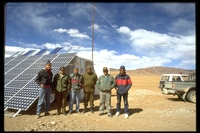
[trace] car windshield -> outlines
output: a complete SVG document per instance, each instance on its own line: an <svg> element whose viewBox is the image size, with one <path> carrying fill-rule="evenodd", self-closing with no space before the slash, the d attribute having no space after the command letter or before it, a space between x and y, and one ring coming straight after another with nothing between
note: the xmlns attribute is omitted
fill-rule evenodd
<svg viewBox="0 0 200 133"><path fill-rule="evenodd" d="M188 81L188 76L182 76L183 81Z"/></svg>

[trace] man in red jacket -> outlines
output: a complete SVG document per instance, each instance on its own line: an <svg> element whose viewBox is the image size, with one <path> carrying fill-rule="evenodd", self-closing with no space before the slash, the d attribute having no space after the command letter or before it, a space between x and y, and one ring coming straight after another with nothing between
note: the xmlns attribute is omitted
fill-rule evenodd
<svg viewBox="0 0 200 133"><path fill-rule="evenodd" d="M118 116L120 115L121 107L121 97L123 97L124 103L124 108L125 118L128 118L129 113L128 112L129 105L128 102L128 92L132 85L132 82L130 76L126 74L125 66L122 65L119 70L120 70L120 73L115 77L116 83L116 87L117 99L116 110L116 114L114 115Z"/></svg>

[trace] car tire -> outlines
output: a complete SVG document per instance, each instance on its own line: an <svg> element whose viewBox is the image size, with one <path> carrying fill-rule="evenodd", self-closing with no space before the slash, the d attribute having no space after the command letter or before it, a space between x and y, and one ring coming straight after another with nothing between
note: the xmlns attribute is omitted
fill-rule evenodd
<svg viewBox="0 0 200 133"><path fill-rule="evenodd" d="M191 90L193 91L188 92L187 97L187 99L189 102L196 103L196 90Z"/></svg>

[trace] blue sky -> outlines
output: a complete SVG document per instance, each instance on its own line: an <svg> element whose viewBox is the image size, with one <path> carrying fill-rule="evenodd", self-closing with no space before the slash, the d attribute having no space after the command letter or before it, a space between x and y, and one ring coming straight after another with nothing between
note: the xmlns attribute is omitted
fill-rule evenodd
<svg viewBox="0 0 200 133"><path fill-rule="evenodd" d="M50 50L45 54L47 54L57 47L63 47L63 49L60 53L65 52L72 47L72 49L68 52L73 52L78 50L78 56L92 60L92 55L94 62L103 62L108 63L110 68L118 68L122 65L125 65L127 70L131 70L139 68L143 68L155 66L162 66L189 69L196 69L196 36L195 3L122 3L95 3L94 28L94 49L92 54L92 21L93 3L38 3L19 2L21 3L7 3L6 14L6 34L5 57L8 57L19 51L39 50L47 47Z"/></svg>

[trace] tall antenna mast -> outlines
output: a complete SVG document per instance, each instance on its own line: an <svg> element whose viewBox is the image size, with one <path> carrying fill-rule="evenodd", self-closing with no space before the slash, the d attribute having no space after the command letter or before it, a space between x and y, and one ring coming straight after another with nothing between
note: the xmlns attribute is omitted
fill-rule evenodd
<svg viewBox="0 0 200 133"><path fill-rule="evenodd" d="M93 62L93 57L94 43L94 23L95 9L95 3L93 3L93 7L92 18L92 60Z"/></svg>

